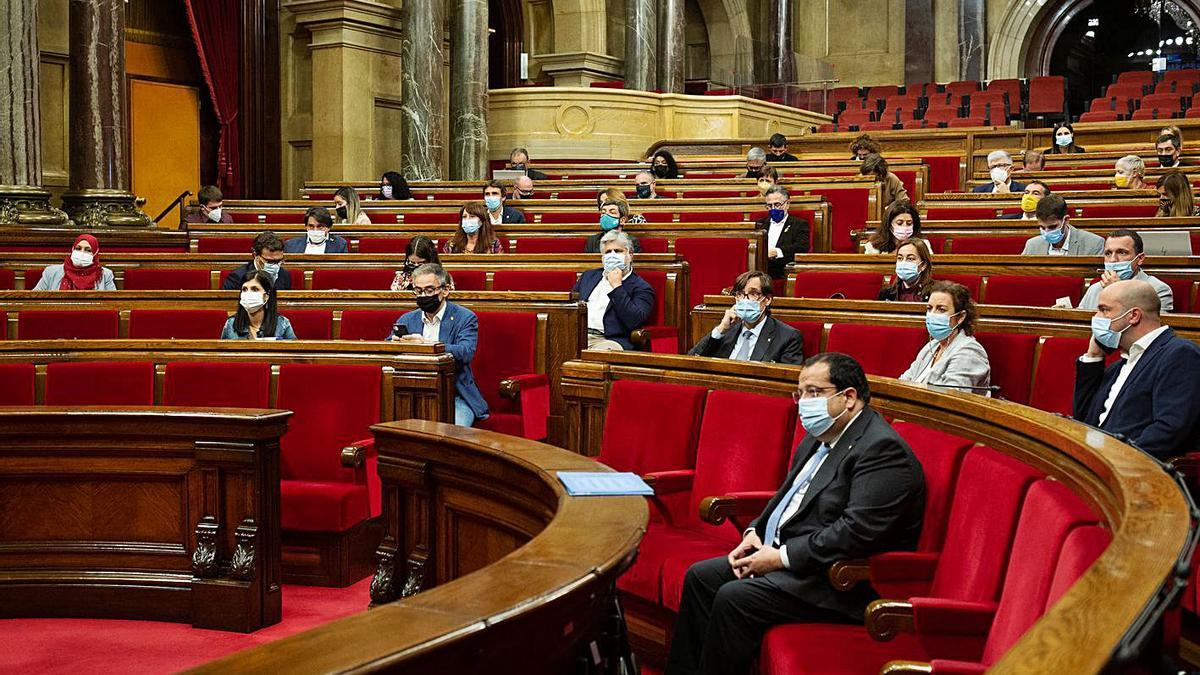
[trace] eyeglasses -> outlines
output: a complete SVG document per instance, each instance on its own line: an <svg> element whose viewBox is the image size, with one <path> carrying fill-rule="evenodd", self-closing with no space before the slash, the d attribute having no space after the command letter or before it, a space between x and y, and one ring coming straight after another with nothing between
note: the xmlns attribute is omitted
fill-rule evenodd
<svg viewBox="0 0 1200 675"><path fill-rule="evenodd" d="M820 397L822 392L832 390L836 390L837 386L828 386L826 387L810 387L803 390L797 390L792 392L792 398L795 403L803 399L817 398Z"/></svg>
<svg viewBox="0 0 1200 675"><path fill-rule="evenodd" d="M761 300L764 297L761 291L752 288L751 290L733 294L735 299L747 299L757 301Z"/></svg>
<svg viewBox="0 0 1200 675"><path fill-rule="evenodd" d="M436 295L441 290L445 288L444 284L439 286L421 287L413 287L412 291L416 297L422 297Z"/></svg>
<svg viewBox="0 0 1200 675"><path fill-rule="evenodd" d="M988 167L991 168L1001 168L1008 169L1013 167L1013 165L1010 161L1009 163L1003 163L993 164Z"/></svg>

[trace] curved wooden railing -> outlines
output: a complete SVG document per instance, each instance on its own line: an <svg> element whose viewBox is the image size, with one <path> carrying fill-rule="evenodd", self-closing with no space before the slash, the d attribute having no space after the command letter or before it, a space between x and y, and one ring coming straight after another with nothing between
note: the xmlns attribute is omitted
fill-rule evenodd
<svg viewBox="0 0 1200 675"><path fill-rule="evenodd" d="M1162 589L1174 583L1177 562L1188 541L1190 520L1185 498L1170 476L1151 458L1097 430L1028 407L974 395L910 385L888 378L870 377L871 405L884 414L972 439L1035 466L1073 490L1091 504L1114 538L1105 553L990 671L998 673L1036 672L1089 673L1101 671L1138 621L1143 609L1157 600ZM613 381L625 379L674 383L786 396L796 388L796 367L654 354L585 352L582 359L566 363L563 370L569 447L591 456L598 452L608 388Z"/></svg>
<svg viewBox="0 0 1200 675"><path fill-rule="evenodd" d="M374 426L384 493L384 520L388 533L381 551L381 571L373 581L373 595L401 592L399 580L434 587L366 612L201 666L197 672L358 672L386 670L420 673L559 673L572 671L574 661L598 634L608 614L615 580L631 563L648 521L648 508L641 497L569 497L556 477L556 471L605 470L593 461L561 449L505 435L430 422L410 420ZM427 544L420 571L414 576L412 548Z"/></svg>

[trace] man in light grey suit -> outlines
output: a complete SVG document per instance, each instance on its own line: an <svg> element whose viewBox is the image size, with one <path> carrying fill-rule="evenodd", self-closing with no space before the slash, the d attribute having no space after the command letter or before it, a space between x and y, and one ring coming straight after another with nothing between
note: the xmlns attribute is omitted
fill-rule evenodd
<svg viewBox="0 0 1200 675"><path fill-rule="evenodd" d="M1027 240L1022 255L1097 256L1103 253L1104 239L1097 235L1072 227L1069 223L1069 217L1066 202L1060 195L1050 194L1040 200L1037 205L1036 214L1041 234Z"/></svg>

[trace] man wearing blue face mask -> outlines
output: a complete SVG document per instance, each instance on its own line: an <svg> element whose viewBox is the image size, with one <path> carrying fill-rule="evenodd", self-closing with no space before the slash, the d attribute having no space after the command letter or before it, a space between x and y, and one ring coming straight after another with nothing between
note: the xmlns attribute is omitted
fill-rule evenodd
<svg viewBox="0 0 1200 675"><path fill-rule="evenodd" d="M768 271L773 279L786 279L786 264L795 259L795 254L810 252L810 229L808 221L803 218L789 214L789 193L784 187L776 185L767 189L764 198L768 215L756 221L758 228L767 230Z"/></svg>
<svg viewBox="0 0 1200 675"><path fill-rule="evenodd" d="M1200 348L1192 341L1179 337L1161 321L1158 295L1149 283L1134 279L1112 283L1100 291L1088 350L1077 362L1073 412L1073 418L1115 434L1121 434L1142 450L1161 460L1194 450L1200 443ZM1106 368L1104 362L1107 354L1120 349L1122 358Z"/></svg>
<svg viewBox="0 0 1200 675"><path fill-rule="evenodd" d="M866 604L876 596L864 583L847 592L833 589L826 572L835 561L865 557L887 550L915 549L921 528L925 498L924 474L908 445L881 415L869 407L870 389L861 365L845 354L826 352L809 358L803 365L794 394L806 434L797 448L788 475L759 517L745 531L742 542L727 555L692 564L686 575L665 675L745 672L758 652L762 636L774 625L799 622L842 623L862 620Z"/></svg>
<svg viewBox="0 0 1200 675"><path fill-rule="evenodd" d="M1090 286L1080 302L1078 309L1093 310L1097 308L1100 292L1106 287L1119 281L1135 279L1149 283L1155 289L1160 301L1161 311L1168 312L1173 311L1173 292L1171 287L1155 277L1148 274L1142 269L1145 260L1144 247L1141 236L1137 232L1127 229L1118 229L1111 232L1105 240L1104 251L1104 270L1099 280Z"/></svg>
<svg viewBox="0 0 1200 675"><path fill-rule="evenodd" d="M504 189L500 181L492 180L486 184L483 190L484 202L487 208L490 220L493 225L516 223L526 223L525 217L522 212L512 207L505 205Z"/></svg>
<svg viewBox="0 0 1200 675"><path fill-rule="evenodd" d="M222 282L221 290L239 290L246 279L252 277L255 271L262 270L272 278L275 291L292 289L290 273L282 267L285 256L285 242L273 232L267 231L256 236L252 247L253 257L249 263L228 273Z"/></svg>
<svg viewBox="0 0 1200 675"><path fill-rule="evenodd" d="M655 292L649 283L633 272L633 257L631 240L624 232L608 231L600 240L602 268L585 271L580 276L573 290L587 305L587 317L588 349L606 351L635 350L630 338L632 331L641 328L651 316L656 301Z"/></svg>
<svg viewBox="0 0 1200 675"><path fill-rule="evenodd" d="M690 350L689 355L731 359L743 361L772 362L799 365L803 359L803 338L794 328L775 319L768 314L773 297L771 278L761 271L749 271L737 276L732 291L736 303L724 313L720 323Z"/></svg>
<svg viewBox="0 0 1200 675"><path fill-rule="evenodd" d="M1049 194L1038 201L1035 212L1041 233L1027 240L1021 255L1051 255L1100 256L1104 248L1104 239L1097 235L1070 226L1067 204L1061 195Z"/></svg>
<svg viewBox="0 0 1200 675"><path fill-rule="evenodd" d="M611 232L623 232L623 227L631 219L628 201L618 200L606 200L601 203L598 222L600 231L588 237L585 241L584 253L600 253L602 238ZM632 235L625 233L629 240L632 253L641 253L640 241Z"/></svg>

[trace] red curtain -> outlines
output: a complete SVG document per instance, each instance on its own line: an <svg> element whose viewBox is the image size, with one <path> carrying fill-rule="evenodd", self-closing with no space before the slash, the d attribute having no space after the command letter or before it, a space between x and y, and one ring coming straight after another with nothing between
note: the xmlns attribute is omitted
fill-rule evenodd
<svg viewBox="0 0 1200 675"><path fill-rule="evenodd" d="M241 66L241 0L185 0L185 6L203 74L220 127L217 160L217 184L227 198L241 197L240 126L238 121Z"/></svg>

